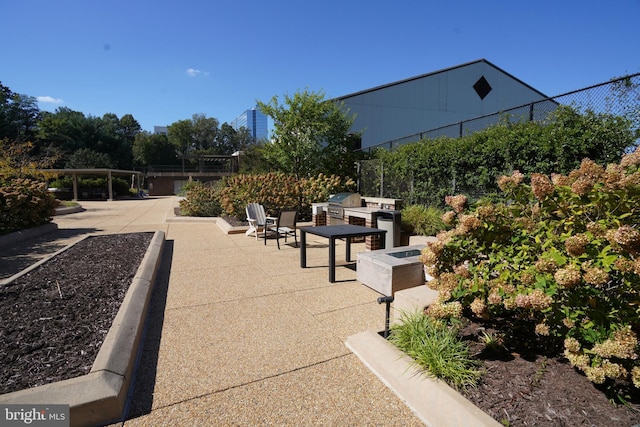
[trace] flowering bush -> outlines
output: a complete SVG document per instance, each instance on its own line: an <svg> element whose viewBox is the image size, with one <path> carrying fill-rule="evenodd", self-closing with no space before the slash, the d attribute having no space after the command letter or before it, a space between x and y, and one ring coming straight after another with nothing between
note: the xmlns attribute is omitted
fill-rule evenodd
<svg viewBox="0 0 640 427"><path fill-rule="evenodd" d="M453 229L438 234L438 239L423 250L422 259L434 279L429 285L440 292L438 300L426 310L428 314L437 318L472 316L483 318L501 317L533 325L531 332L544 341L564 343L564 354L572 365L583 371L592 382L599 384L620 379L629 380L640 389L640 368L638 340L640 328L640 209L640 149L623 157L620 163L603 167L587 159L567 175L547 175L532 173L529 184L524 184L524 175L518 172L499 178L498 185L504 196L503 202L480 202L472 209L467 209L465 196L447 197L446 203L454 209L442 217Z"/></svg>
<svg viewBox="0 0 640 427"><path fill-rule="evenodd" d="M206 217L219 216L221 212L221 209L216 188L209 185L203 184L197 181L191 181L187 186L186 198L181 200L179 203L181 214L187 216Z"/></svg>
<svg viewBox="0 0 640 427"><path fill-rule="evenodd" d="M4 181L0 180L0 234L4 234L48 223L55 212L57 202L53 196L48 192L46 183L28 178L16 178Z"/></svg>
<svg viewBox="0 0 640 427"><path fill-rule="evenodd" d="M226 179L222 182L219 197L222 208L228 215L244 219L247 204L256 202L262 204L268 214L275 215L278 210L283 208L294 207L298 209L302 217L310 217L311 209L311 203L327 200L330 194L352 188L356 185L352 179L344 181L338 176L326 176L321 174L317 177L298 179L292 175L288 175L281 173L268 173L256 175L237 175Z"/></svg>

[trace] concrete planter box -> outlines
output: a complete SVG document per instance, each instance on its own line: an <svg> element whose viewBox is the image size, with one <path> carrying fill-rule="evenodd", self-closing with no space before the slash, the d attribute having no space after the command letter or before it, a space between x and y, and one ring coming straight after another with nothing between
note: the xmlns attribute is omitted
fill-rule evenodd
<svg viewBox="0 0 640 427"><path fill-rule="evenodd" d="M131 283L118 312L102 344L89 373L81 376L40 386L0 395L0 404L44 405L51 404L68 404L70 411L70 427L103 425L117 421L123 417L128 394L131 384L148 308L165 241L165 233L157 230ZM32 270L73 245L69 246L42 260L25 270L1 282L1 286Z"/></svg>
<svg viewBox="0 0 640 427"><path fill-rule="evenodd" d="M424 265L418 258L425 245L419 244L411 246L406 246L358 253L357 260L357 280L369 287L384 295L393 296L397 291L425 284Z"/></svg>
<svg viewBox="0 0 640 427"><path fill-rule="evenodd" d="M395 294L392 306L393 310L392 315L391 322L395 323L400 320L402 313L414 313L422 310L432 304L438 296L438 292L425 285L399 291Z"/></svg>
<svg viewBox="0 0 640 427"><path fill-rule="evenodd" d="M411 359L382 337L375 331L368 331L349 337L346 342L347 347L389 388L428 426L449 427L469 426L480 427L500 427L499 423L442 381L430 377L411 364Z"/></svg>

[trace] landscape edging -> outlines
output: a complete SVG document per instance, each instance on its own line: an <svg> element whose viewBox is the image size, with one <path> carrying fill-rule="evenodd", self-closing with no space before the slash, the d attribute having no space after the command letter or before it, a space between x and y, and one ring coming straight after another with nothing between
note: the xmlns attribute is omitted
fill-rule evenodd
<svg viewBox="0 0 640 427"><path fill-rule="evenodd" d="M74 213L83 212L87 210L78 204L77 206L61 207L56 208L55 212L55 216L65 215Z"/></svg>
<svg viewBox="0 0 640 427"><path fill-rule="evenodd" d="M22 276L27 274L40 266L48 261L52 258L65 251L89 237L91 235L87 235L80 238L76 241L51 254L48 255L26 268L11 276L0 281L0 286L9 284Z"/></svg>
<svg viewBox="0 0 640 427"><path fill-rule="evenodd" d="M430 377L413 364L413 360L390 343L377 332L370 330L346 338L346 345L361 361L368 368L412 410L426 425L444 427L472 426L477 427L498 427L502 425L449 386L443 381Z"/></svg>
<svg viewBox="0 0 640 427"><path fill-rule="evenodd" d="M160 265L161 254L165 243L165 232L156 231L127 292L121 306L101 347L90 372L86 375L15 392L0 395L0 404L70 404L70 427L103 425L120 420L123 416L129 389L132 379L137 354L143 331L149 303L156 275Z"/></svg>
<svg viewBox="0 0 640 427"><path fill-rule="evenodd" d="M56 231L58 228L58 224L51 222L38 226L10 233L0 236L0 246L7 246L11 244L39 236Z"/></svg>

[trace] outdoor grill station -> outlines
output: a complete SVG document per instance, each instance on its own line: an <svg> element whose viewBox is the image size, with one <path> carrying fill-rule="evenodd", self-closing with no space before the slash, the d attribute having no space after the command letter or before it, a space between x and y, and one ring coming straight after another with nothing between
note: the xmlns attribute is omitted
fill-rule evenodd
<svg viewBox="0 0 640 427"><path fill-rule="evenodd" d="M385 247L390 248L400 246L401 217L400 207L401 201L396 199L376 198L364 198L358 193L343 192L331 196L326 203L316 203L312 204L314 226L350 224L382 229L387 230ZM367 249L372 250L378 249L378 246L367 238Z"/></svg>
<svg viewBox="0 0 640 427"><path fill-rule="evenodd" d="M315 226L352 224L385 230L385 242L381 244L375 241L371 235L365 238L367 251L358 254L357 265L357 279L367 286L392 299L396 291L417 286L425 282L424 268L419 256L425 244L408 246L408 242L401 244L401 201L396 199L374 198L364 198L358 193L345 193L333 194L326 203L313 204L313 221Z"/></svg>

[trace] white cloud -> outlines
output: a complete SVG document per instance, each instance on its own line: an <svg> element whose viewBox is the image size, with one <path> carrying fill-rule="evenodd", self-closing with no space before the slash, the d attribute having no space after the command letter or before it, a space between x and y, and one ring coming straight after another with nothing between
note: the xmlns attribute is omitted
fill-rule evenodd
<svg viewBox="0 0 640 427"><path fill-rule="evenodd" d="M196 77L200 75L208 76L209 74L209 72L204 71L204 72L200 70L192 68L189 68L186 70L186 74L191 77Z"/></svg>
<svg viewBox="0 0 640 427"><path fill-rule="evenodd" d="M57 104L61 104L64 102L63 100L58 98L54 98L50 96L39 96L36 98L38 102L45 103Z"/></svg>

